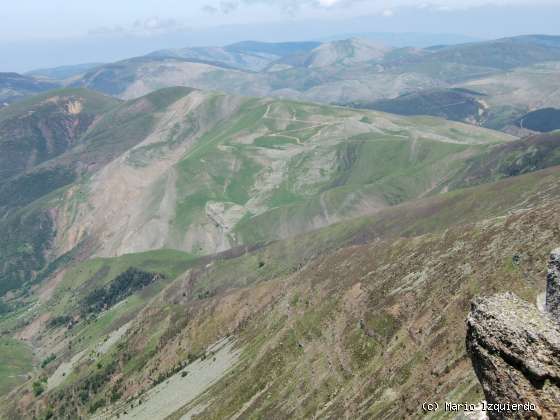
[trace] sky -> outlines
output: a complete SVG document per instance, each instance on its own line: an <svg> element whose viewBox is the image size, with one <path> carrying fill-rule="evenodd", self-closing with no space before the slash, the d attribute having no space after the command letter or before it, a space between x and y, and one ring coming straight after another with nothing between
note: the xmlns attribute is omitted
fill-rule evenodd
<svg viewBox="0 0 560 420"><path fill-rule="evenodd" d="M339 34L363 32L429 33L465 35L477 40L529 33L559 34L556 16L560 16L560 0L93 0L22 0L3 4L0 11L0 71L25 71L40 67L49 67L87 62L107 62L147 53L158 49L205 45L222 45L247 39L267 41L318 40L335 37Z"/></svg>

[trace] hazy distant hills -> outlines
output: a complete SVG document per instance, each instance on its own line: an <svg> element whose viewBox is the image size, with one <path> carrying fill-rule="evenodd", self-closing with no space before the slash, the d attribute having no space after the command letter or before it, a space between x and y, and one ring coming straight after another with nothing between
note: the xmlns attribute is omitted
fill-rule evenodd
<svg viewBox="0 0 560 420"><path fill-rule="evenodd" d="M170 50L165 50L157 51L147 55L147 57L160 58L179 58L189 60L201 60L220 64L251 71L259 71L263 70L275 61L287 56L303 54L307 53L321 45L317 42L285 43L269 43L249 41L234 44L224 47L199 47Z"/></svg>
<svg viewBox="0 0 560 420"><path fill-rule="evenodd" d="M407 47L418 48L425 48L437 45L453 45L477 42L481 42L483 39L457 34L438 34L407 32L398 33L384 32L347 32L345 33L323 38L320 41L327 42L356 38L368 40L372 42L388 46L394 48L403 48Z"/></svg>
<svg viewBox="0 0 560 420"><path fill-rule="evenodd" d="M463 104L468 110L435 113L453 119L481 124L500 129L513 125L517 118L536 108L555 106L555 96L540 86L532 86L538 71L534 66L548 66L549 73L546 77L554 78L558 73L553 64L560 60L560 37L546 36L523 36L498 40L423 49L415 48L387 48L367 40L353 39L323 43L295 43L273 44L248 42L221 48L192 48L181 50L160 51L146 56L99 67L90 71L74 84L124 98L133 98L167 86L181 85L208 90L217 90L245 96L274 96L336 104L371 103L381 100L391 100L411 93L420 95L428 111L423 113L434 114L433 109L442 109L441 89L465 88L483 94L475 99L472 95ZM403 110L404 101L398 99L403 115L422 112L413 105ZM500 83L518 83L508 88L517 103L512 103L507 91L501 90ZM457 89L448 92L448 105L456 101ZM528 89L527 94L515 94L516 89ZM436 97L432 92L441 92Z"/></svg>
<svg viewBox="0 0 560 420"><path fill-rule="evenodd" d="M39 69L31 71L25 74L28 76L49 79L52 80L62 82L82 75L93 68L98 67L102 65L102 63L86 63L84 64L62 66L53 68Z"/></svg>
<svg viewBox="0 0 560 420"><path fill-rule="evenodd" d="M359 63L374 62L382 61L386 53L392 49L364 40L354 38L346 40L334 41L320 45L306 53L295 54L285 58L279 62L299 67L314 68L320 68L337 65L340 66L351 66Z"/></svg>
<svg viewBox="0 0 560 420"><path fill-rule="evenodd" d="M8 104L24 97L46 91L58 87L56 83L38 80L32 77L25 76L15 73L0 73L0 108Z"/></svg>
<svg viewBox="0 0 560 420"><path fill-rule="evenodd" d="M419 62L423 64L443 62L467 66L484 68L496 70L508 70L519 67L523 67L543 62L560 60L560 37L554 36L519 36L521 37L508 38L491 41L433 48L433 54L426 56Z"/></svg>
<svg viewBox="0 0 560 420"><path fill-rule="evenodd" d="M258 52L259 61L250 63L241 60L248 60L248 49L242 53L226 51L222 49L187 50L184 58L178 53L158 53L158 57L147 56L102 66L91 71L74 84L125 98L133 98L163 87L178 85L194 87L207 90L219 90L245 96L277 96L325 102L341 102L366 97L392 97L407 89L438 86L442 83L420 73L411 73L405 77L393 71L387 73L381 64L385 56L396 57L419 55L417 51L405 50L392 54L389 49L361 40L347 40L324 44L314 48L312 44L293 44L287 51L284 46L259 44L260 51L284 48L283 52L298 51L281 57L274 55L265 56ZM250 71L241 68L254 65L264 68L260 71Z"/></svg>
<svg viewBox="0 0 560 420"><path fill-rule="evenodd" d="M434 115L516 133L517 120L529 112L543 108L560 107L559 95L549 89L560 82L560 37L532 35L488 41L424 48L389 48L375 42L356 38L319 43L309 42L268 43L248 41L221 47L200 47L157 51L144 56L107 64L88 64L33 71L26 76L12 74L2 76L0 99L5 103L61 85L87 88L126 99L135 98L165 87L184 86L207 90L214 90L244 96L272 96L317 102L368 107L408 115Z"/></svg>

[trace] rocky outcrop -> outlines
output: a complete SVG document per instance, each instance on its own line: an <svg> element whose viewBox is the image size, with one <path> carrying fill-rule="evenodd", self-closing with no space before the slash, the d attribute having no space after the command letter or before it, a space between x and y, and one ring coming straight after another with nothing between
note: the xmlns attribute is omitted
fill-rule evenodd
<svg viewBox="0 0 560 420"><path fill-rule="evenodd" d="M488 404L499 404L504 411L486 410L490 419L560 419L560 329L556 323L536 308L513 294L508 293L474 301L467 322L467 350L471 358L475 372L482 385L486 399ZM508 404L532 404L534 410L515 407L511 410L506 410Z"/></svg>
<svg viewBox="0 0 560 420"><path fill-rule="evenodd" d="M546 302L546 309L550 316L560 323L560 247L551 252L547 277Z"/></svg>

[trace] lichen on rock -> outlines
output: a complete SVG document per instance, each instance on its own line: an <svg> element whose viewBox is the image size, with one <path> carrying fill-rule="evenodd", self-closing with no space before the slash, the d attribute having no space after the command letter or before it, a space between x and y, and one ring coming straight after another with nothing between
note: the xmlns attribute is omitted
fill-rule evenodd
<svg viewBox="0 0 560 420"><path fill-rule="evenodd" d="M556 324L534 306L522 300L512 293L508 293L474 300L467 322L467 332L466 345L477 376L482 385L486 399L489 404L533 404L536 410L499 412L488 412L489 419L529 419L534 418L553 419L560 418L560 330Z"/></svg>
<svg viewBox="0 0 560 420"><path fill-rule="evenodd" d="M546 295L546 310L556 321L560 323L560 247L551 252L548 268Z"/></svg>

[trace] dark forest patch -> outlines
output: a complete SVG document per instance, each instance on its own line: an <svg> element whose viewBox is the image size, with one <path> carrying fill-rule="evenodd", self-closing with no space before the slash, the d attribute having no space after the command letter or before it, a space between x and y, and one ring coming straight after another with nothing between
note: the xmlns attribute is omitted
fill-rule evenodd
<svg viewBox="0 0 560 420"><path fill-rule="evenodd" d="M82 315L95 314L99 313L109 308L156 281L163 278L163 275L156 273L152 273L133 268L129 269L115 278L108 286L95 289L84 298L81 306Z"/></svg>
<svg viewBox="0 0 560 420"><path fill-rule="evenodd" d="M544 108L529 113L518 120L517 125L522 128L540 132L549 132L560 129L560 109L550 108Z"/></svg>

